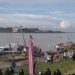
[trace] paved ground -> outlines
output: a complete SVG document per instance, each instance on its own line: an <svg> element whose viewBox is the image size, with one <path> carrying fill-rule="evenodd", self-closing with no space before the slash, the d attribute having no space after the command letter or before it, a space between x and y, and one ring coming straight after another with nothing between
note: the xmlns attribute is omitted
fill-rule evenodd
<svg viewBox="0 0 75 75"><path fill-rule="evenodd" d="M73 70L72 70L65 74L66 75L70 75L75 74L75 69Z"/></svg>
<svg viewBox="0 0 75 75"><path fill-rule="evenodd" d="M0 68L3 68L10 67L10 64L12 63L8 62L0 62ZM21 62L16 62L16 66L20 66L24 63Z"/></svg>

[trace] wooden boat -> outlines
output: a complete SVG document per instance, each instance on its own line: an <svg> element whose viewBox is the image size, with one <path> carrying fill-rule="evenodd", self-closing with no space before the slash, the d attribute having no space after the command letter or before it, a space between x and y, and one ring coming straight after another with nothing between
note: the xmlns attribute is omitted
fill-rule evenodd
<svg viewBox="0 0 75 75"><path fill-rule="evenodd" d="M11 56L10 58L9 56L8 61L13 61L11 60L19 61L26 60L28 58L24 56L15 56L14 60Z"/></svg>

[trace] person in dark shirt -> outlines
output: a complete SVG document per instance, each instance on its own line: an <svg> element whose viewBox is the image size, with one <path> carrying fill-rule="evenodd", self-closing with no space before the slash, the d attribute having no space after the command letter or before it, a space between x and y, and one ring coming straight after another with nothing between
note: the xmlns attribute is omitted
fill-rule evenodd
<svg viewBox="0 0 75 75"><path fill-rule="evenodd" d="M14 74L14 70L11 66L10 68L10 74L13 75Z"/></svg>
<svg viewBox="0 0 75 75"><path fill-rule="evenodd" d="M72 58L75 62L75 53L74 51Z"/></svg>
<svg viewBox="0 0 75 75"><path fill-rule="evenodd" d="M57 71L54 71L53 75L57 75L56 72Z"/></svg>
<svg viewBox="0 0 75 75"><path fill-rule="evenodd" d="M10 72L9 68L7 68L6 72L5 70L5 75L11 75Z"/></svg>
<svg viewBox="0 0 75 75"><path fill-rule="evenodd" d="M36 66L36 61L34 57L33 66L33 74L35 75L35 74L36 70L35 72Z"/></svg>
<svg viewBox="0 0 75 75"><path fill-rule="evenodd" d="M51 58L51 63L53 63L54 55L52 53Z"/></svg>
<svg viewBox="0 0 75 75"><path fill-rule="evenodd" d="M2 70L1 68L0 71L0 75L3 75Z"/></svg>
<svg viewBox="0 0 75 75"><path fill-rule="evenodd" d="M60 70L58 68L56 74L57 75L62 75Z"/></svg>
<svg viewBox="0 0 75 75"><path fill-rule="evenodd" d="M19 73L19 75L24 75L24 72L22 68Z"/></svg>
<svg viewBox="0 0 75 75"><path fill-rule="evenodd" d="M12 60L11 65L12 68L15 68L16 64L15 60Z"/></svg>
<svg viewBox="0 0 75 75"><path fill-rule="evenodd" d="M47 70L45 73L45 75L51 75L51 71L48 67Z"/></svg>

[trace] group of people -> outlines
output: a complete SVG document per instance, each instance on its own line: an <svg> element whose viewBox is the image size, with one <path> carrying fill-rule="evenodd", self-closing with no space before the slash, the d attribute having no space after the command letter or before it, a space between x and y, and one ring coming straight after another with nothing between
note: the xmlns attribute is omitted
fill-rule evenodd
<svg viewBox="0 0 75 75"><path fill-rule="evenodd" d="M7 68L4 73L1 68L0 71L0 75L24 75L24 73L23 69L19 69L21 70L17 73L15 73L14 68L10 67L11 68Z"/></svg>
<svg viewBox="0 0 75 75"><path fill-rule="evenodd" d="M37 57L42 58L40 57L44 56L44 54L41 48L34 46L33 47L33 52L32 53L33 57Z"/></svg>
<svg viewBox="0 0 75 75"><path fill-rule="evenodd" d="M41 72L43 71L39 72L39 75L62 75L61 71L58 69L52 73L51 72L51 71L48 67L46 72Z"/></svg>

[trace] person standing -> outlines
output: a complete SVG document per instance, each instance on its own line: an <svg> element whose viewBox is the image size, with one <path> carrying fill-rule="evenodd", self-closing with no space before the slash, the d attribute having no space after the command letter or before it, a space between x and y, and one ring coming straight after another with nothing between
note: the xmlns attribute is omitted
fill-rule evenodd
<svg viewBox="0 0 75 75"><path fill-rule="evenodd" d="M50 62L50 57L47 53L47 62Z"/></svg>
<svg viewBox="0 0 75 75"><path fill-rule="evenodd" d="M10 74L13 75L14 74L14 70L11 66L10 68Z"/></svg>
<svg viewBox="0 0 75 75"><path fill-rule="evenodd" d="M48 67L47 70L45 73L45 75L51 75L51 71Z"/></svg>
<svg viewBox="0 0 75 75"><path fill-rule="evenodd" d="M3 75L2 70L1 68L0 71L0 75Z"/></svg>
<svg viewBox="0 0 75 75"><path fill-rule="evenodd" d="M51 63L53 63L54 55L52 53L51 58Z"/></svg>
<svg viewBox="0 0 75 75"><path fill-rule="evenodd" d="M24 75L24 72L22 68L19 73L19 75Z"/></svg>
<svg viewBox="0 0 75 75"><path fill-rule="evenodd" d="M61 71L58 69L57 70L56 75L62 75Z"/></svg>
<svg viewBox="0 0 75 75"><path fill-rule="evenodd" d="M75 53L74 51L72 58L75 62Z"/></svg>
<svg viewBox="0 0 75 75"><path fill-rule="evenodd" d="M10 67L15 68L16 64L16 62L13 55L13 60L11 62Z"/></svg>
<svg viewBox="0 0 75 75"><path fill-rule="evenodd" d="M33 60L33 74L35 75L36 73L36 65L37 61L36 63L36 57L34 57Z"/></svg>
<svg viewBox="0 0 75 75"><path fill-rule="evenodd" d="M57 75L55 70L53 73L53 75Z"/></svg>
<svg viewBox="0 0 75 75"><path fill-rule="evenodd" d="M5 70L5 75L11 75L10 72L9 68L7 68L6 72Z"/></svg>

